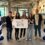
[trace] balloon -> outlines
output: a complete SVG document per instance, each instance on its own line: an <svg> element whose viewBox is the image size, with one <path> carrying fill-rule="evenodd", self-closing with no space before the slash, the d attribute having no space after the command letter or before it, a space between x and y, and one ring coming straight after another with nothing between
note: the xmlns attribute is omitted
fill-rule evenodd
<svg viewBox="0 0 45 45"><path fill-rule="evenodd" d="M45 40L45 36L44 35L43 40Z"/></svg>
<svg viewBox="0 0 45 45"><path fill-rule="evenodd" d="M45 33L45 28L44 31Z"/></svg>

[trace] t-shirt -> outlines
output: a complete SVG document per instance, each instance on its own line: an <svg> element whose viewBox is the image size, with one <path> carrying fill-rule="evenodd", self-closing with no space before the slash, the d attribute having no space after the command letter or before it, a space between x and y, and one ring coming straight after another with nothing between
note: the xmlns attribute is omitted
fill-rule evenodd
<svg viewBox="0 0 45 45"><path fill-rule="evenodd" d="M39 15L35 15L35 21L36 25L38 25L39 17Z"/></svg>

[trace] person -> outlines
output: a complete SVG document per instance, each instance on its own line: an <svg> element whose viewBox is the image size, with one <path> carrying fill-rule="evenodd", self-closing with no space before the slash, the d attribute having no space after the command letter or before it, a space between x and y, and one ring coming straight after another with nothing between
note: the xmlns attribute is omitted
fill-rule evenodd
<svg viewBox="0 0 45 45"><path fill-rule="evenodd" d="M22 37L22 33L23 33L23 37L25 37L26 29L25 28L21 28L20 37L21 38ZM27 19L26 12L24 11L22 16L21 19Z"/></svg>
<svg viewBox="0 0 45 45"><path fill-rule="evenodd" d="M15 28L15 39L18 40L19 40L19 36L18 38L19 32L19 28ZM20 19L20 15L18 11L16 14L15 20L16 19Z"/></svg>
<svg viewBox="0 0 45 45"><path fill-rule="evenodd" d="M28 26L27 35L27 39L25 40L32 40L33 30L33 19L34 21L33 16L31 13L28 17Z"/></svg>
<svg viewBox="0 0 45 45"><path fill-rule="evenodd" d="M41 27L42 19L42 15L38 13L38 9L36 9L36 14L34 16L34 22L35 34L35 38L33 39L37 39L37 31L38 31L39 37L40 40L41 38ZM38 29L38 30L37 30L37 29Z"/></svg>
<svg viewBox="0 0 45 45"><path fill-rule="evenodd" d="M10 40L12 40L12 13L13 12L9 11L9 15L6 17L6 21L7 33L7 38L8 42Z"/></svg>

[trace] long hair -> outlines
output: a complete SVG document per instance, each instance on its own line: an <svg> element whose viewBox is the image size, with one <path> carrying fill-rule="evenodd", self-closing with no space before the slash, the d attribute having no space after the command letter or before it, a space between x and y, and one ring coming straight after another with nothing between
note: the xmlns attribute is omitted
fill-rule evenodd
<svg viewBox="0 0 45 45"><path fill-rule="evenodd" d="M23 18L27 18L25 10L22 15Z"/></svg>
<svg viewBox="0 0 45 45"><path fill-rule="evenodd" d="M32 18L32 14L31 13L28 17L28 19Z"/></svg>
<svg viewBox="0 0 45 45"><path fill-rule="evenodd" d="M20 14L18 13L20 12L16 13L16 19L20 19Z"/></svg>

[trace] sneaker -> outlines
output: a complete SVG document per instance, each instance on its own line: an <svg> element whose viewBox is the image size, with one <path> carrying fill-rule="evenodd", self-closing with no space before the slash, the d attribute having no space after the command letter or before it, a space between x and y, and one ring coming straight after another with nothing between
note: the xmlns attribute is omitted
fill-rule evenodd
<svg viewBox="0 0 45 45"><path fill-rule="evenodd" d="M28 39L31 41L33 39Z"/></svg>
<svg viewBox="0 0 45 45"><path fill-rule="evenodd" d="M28 40L27 38L26 41Z"/></svg>

